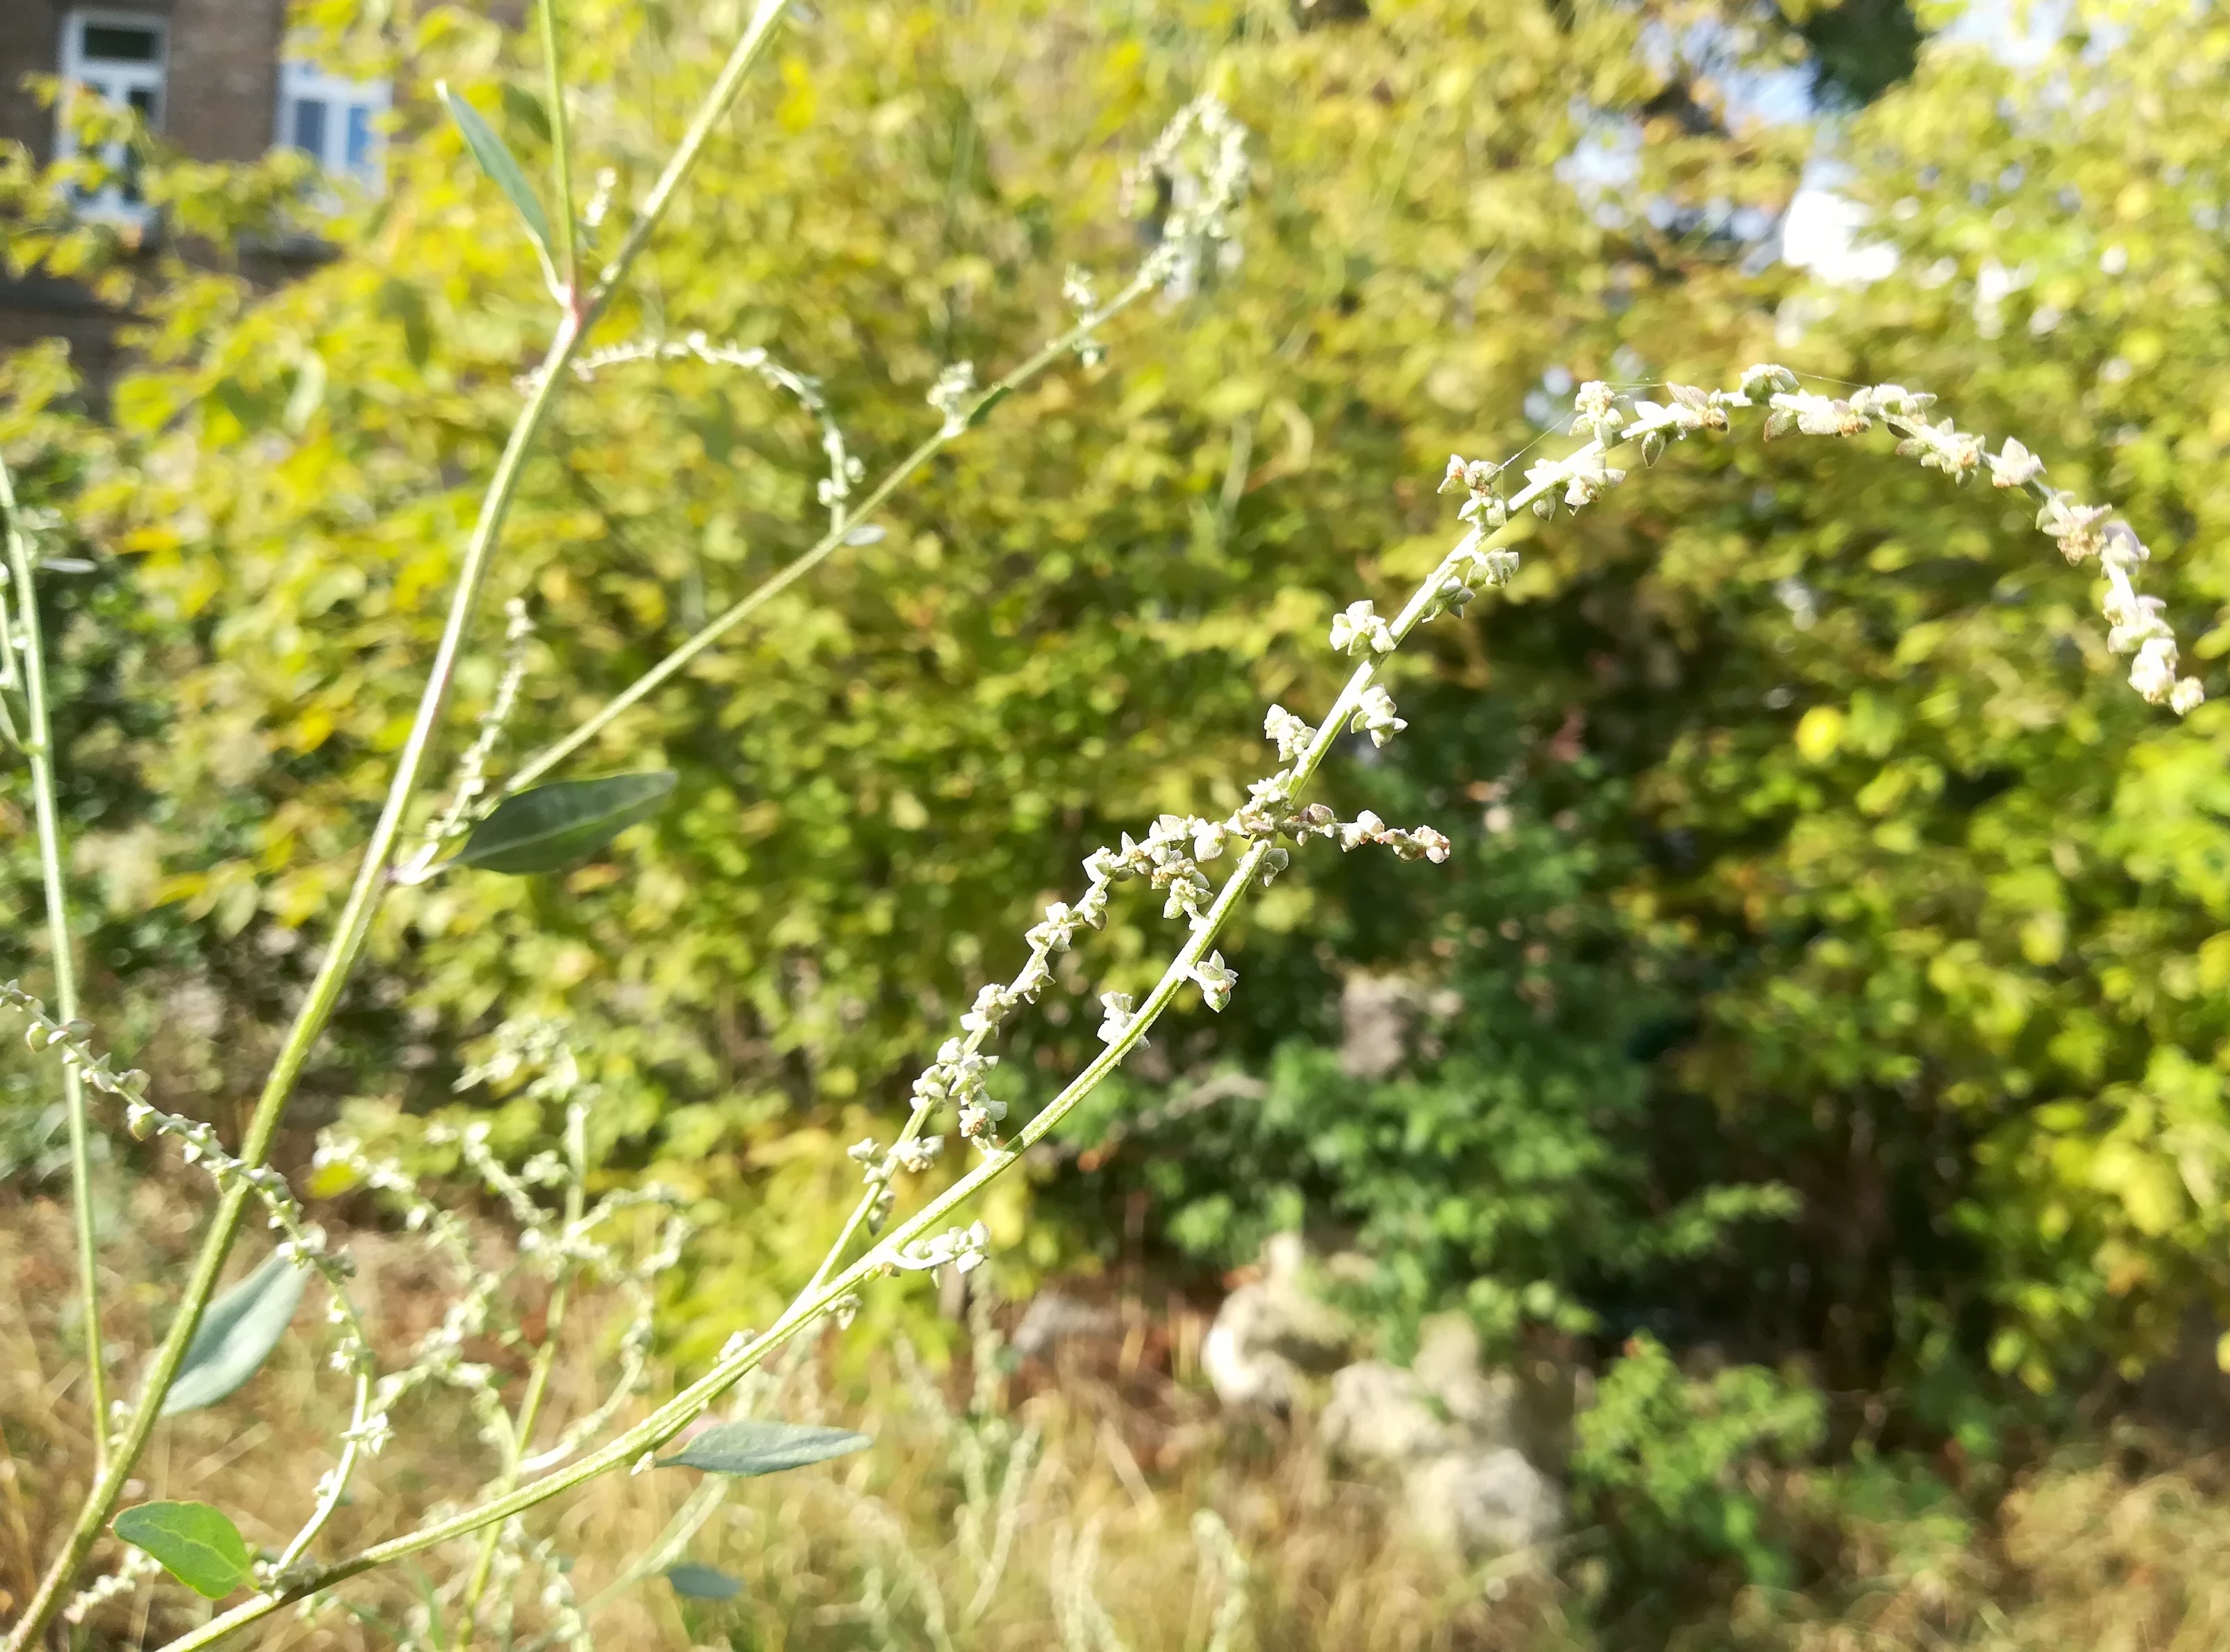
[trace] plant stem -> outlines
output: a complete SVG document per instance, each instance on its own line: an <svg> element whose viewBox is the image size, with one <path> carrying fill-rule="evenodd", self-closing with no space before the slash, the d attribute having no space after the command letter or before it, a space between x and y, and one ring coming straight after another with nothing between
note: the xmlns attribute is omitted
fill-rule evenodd
<svg viewBox="0 0 2230 1652"><path fill-rule="evenodd" d="M1116 1039L1019 1132L1013 1144L989 1152L977 1165L815 1293L805 1294L768 1331L726 1357L649 1416L598 1449L525 1486L410 1533L374 1546L327 1569L296 1590L246 1603L172 1641L160 1652L197 1652L303 1596L440 1545L529 1509L612 1469L635 1461L672 1438L750 1371L872 1275L891 1270L891 1258L1015 1164L1091 1094L1142 1041L1225 926L1270 853L1270 843L1259 841L1242 855L1201 921ZM1364 659L1354 670L1309 745L1292 765L1290 791L1296 798L1316 775L1382 668L1379 659ZM1488 535L1470 534L1421 582L1390 626L1398 642L1421 624L1434 595L1463 553L1508 542L1518 535L1508 526ZM1559 482L1529 485L1508 501L1512 516ZM1607 444L1595 440L1568 456L1605 455Z"/></svg>
<svg viewBox="0 0 2230 1652"><path fill-rule="evenodd" d="M22 672L28 723L19 739L31 772L57 1018L66 1023L77 1017L78 1003L73 945L61 873L61 844L41 628L29 543L20 526L18 503L4 459L0 459L0 511L5 513L8 559L21 612ZM97 1245L93 1205L86 1087L74 1062L62 1062L62 1081L69 1141L74 1223L78 1253L80 1308L83 1324L95 1475L108 1468L110 1419L101 1331Z"/></svg>
<svg viewBox="0 0 2230 1652"><path fill-rule="evenodd" d="M568 124L557 15L557 0L543 0L539 7L552 146L553 202L558 243L558 273L569 307L577 302L578 278Z"/></svg>
<svg viewBox="0 0 2230 1652"><path fill-rule="evenodd" d="M508 796L527 788L567 759L745 619L815 568L846 543L848 534L868 519L930 461L963 433L938 429L900 460L839 524L831 527L814 545L698 630L567 735L528 759L503 785L500 795ZM1026 384L1071 351L1089 334L1155 288L1155 282L1142 276L1135 279L1103 307L1047 344L984 390L964 429L973 426L992 403Z"/></svg>
<svg viewBox="0 0 2230 1652"><path fill-rule="evenodd" d="M434 741L458 658L530 445L548 414L554 394L555 374L540 381L513 429L482 505L420 705L336 932L262 1088L238 1154L248 1171L263 1165L292 1093L360 954L385 885L388 862ZM9 1652L23 1652L107 1519L159 1416L160 1406L216 1285L252 1195L246 1178L236 1175L224 1191L182 1299L108 1469L98 1476L61 1553L10 1637ZM572 315L561 317L547 359L558 365L576 353L581 335Z"/></svg>
<svg viewBox="0 0 2230 1652"><path fill-rule="evenodd" d="M563 1270L554 1281L542 1342L536 1352L526 1388L515 1414L499 1486L501 1493L515 1489L545 1399L551 1373L566 1316L574 1270L562 1262ZM489 1584L502 1526L492 1525L483 1529L479 1552L459 1609L453 1652L466 1652L474 1631L475 1613ZM569 1241L582 1220L586 1177L585 1113L577 1106L568 1113L567 1147L571 1172L566 1193L564 1235Z"/></svg>
<svg viewBox="0 0 2230 1652"><path fill-rule="evenodd" d="M549 415L565 371L695 165L789 5L789 0L758 0L753 14L593 296L562 314L539 371L485 494L420 705L334 937L256 1103L239 1156L248 1171L262 1166L297 1081L360 954L385 886L390 859L433 744L479 597L531 447ZM160 1407L220 1278L251 1195L246 1179L237 1176L223 1193L173 1321L149 1372L143 1392L104 1472L100 1472L61 1551L7 1639L6 1652L28 1652L58 1609L81 1564L109 1518L158 1417Z"/></svg>

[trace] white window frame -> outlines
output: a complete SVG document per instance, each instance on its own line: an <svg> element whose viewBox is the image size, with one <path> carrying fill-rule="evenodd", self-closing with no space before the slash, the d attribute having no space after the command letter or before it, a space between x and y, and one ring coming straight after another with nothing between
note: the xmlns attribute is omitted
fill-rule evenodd
<svg viewBox="0 0 2230 1652"><path fill-rule="evenodd" d="M352 81L336 76L302 59L280 59L277 106L274 114L274 142L280 148L298 149L296 123L297 105L306 100L321 104L325 111L321 144L315 149L306 151L330 179L351 181L376 194L384 186L384 137L378 119L392 106L392 85L389 81ZM359 163L351 166L347 154L351 116L363 121L368 145Z"/></svg>
<svg viewBox="0 0 2230 1652"><path fill-rule="evenodd" d="M64 81L90 89L110 104L126 104L133 92L151 92L152 110L145 113L145 123L151 131L161 131L166 120L170 34L167 18L161 14L100 8L75 8L63 16L59 70ZM154 59L147 63L87 57L82 37L88 26L124 28L152 32L157 43ZM124 187L113 184L80 202L79 210L85 216L143 227L153 215L146 203L127 198ZM58 158L70 158L78 152L76 140L64 116L67 109L58 112L55 152ZM120 171L128 160L121 145L112 146L105 159Z"/></svg>

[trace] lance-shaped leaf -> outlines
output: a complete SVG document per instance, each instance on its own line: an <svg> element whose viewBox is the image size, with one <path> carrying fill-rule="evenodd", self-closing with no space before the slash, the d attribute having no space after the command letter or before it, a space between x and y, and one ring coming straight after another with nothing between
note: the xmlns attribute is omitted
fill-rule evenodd
<svg viewBox="0 0 2230 1652"><path fill-rule="evenodd" d="M674 789L677 776L671 770L553 783L506 798L471 834L457 858L461 864L500 873L521 874L552 870L578 861L606 845L622 829L654 814Z"/></svg>
<svg viewBox="0 0 2230 1652"><path fill-rule="evenodd" d="M274 1254L252 1274L216 1298L206 1309L161 1409L166 1416L209 1405L232 1393L255 1374L288 1327L306 1282L306 1271Z"/></svg>
<svg viewBox="0 0 2230 1652"><path fill-rule="evenodd" d="M517 161L500 137L468 103L442 82L436 82L436 94L451 115L478 165L513 204L546 268L551 267L550 224L545 210Z"/></svg>
<svg viewBox="0 0 2230 1652"><path fill-rule="evenodd" d="M862 1449L873 1442L869 1436L848 1430L762 1419L751 1419L719 1424L695 1436L680 1453L661 1461L659 1466L680 1466L741 1477L762 1475L811 1464Z"/></svg>
<svg viewBox="0 0 2230 1652"><path fill-rule="evenodd" d="M676 1593L686 1598L717 1602L732 1599L741 1593L743 1586L739 1581L716 1569L693 1563L681 1563L668 1568L664 1575Z"/></svg>
<svg viewBox="0 0 2230 1652"><path fill-rule="evenodd" d="M175 1577L207 1598L216 1600L254 1581L251 1552L239 1531L220 1510L199 1502L161 1501L136 1506L121 1512L113 1523L116 1537L147 1552Z"/></svg>

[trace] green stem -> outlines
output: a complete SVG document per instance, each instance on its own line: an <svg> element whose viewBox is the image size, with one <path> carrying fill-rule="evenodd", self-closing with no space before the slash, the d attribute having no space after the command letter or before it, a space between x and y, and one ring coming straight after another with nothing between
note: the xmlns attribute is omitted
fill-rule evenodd
<svg viewBox="0 0 2230 1652"><path fill-rule="evenodd" d="M1005 1171L1080 1103L1131 1052L1187 980L1228 919L1268 854L1268 845L1258 843L1242 856L1213 907L1121 1035L1019 1133L1012 1145L996 1150L810 1298L802 1299L768 1331L727 1357L654 1412L593 1453L510 1493L340 1561L296 1589L246 1603L171 1642L161 1652L197 1652L309 1593L436 1546L527 1510L603 1474L632 1462L670 1440L735 1384L871 1276L892 1268L887 1259L927 1231ZM1358 673L1367 683L1371 666Z"/></svg>
<svg viewBox="0 0 2230 1652"><path fill-rule="evenodd" d="M846 543L848 534L868 519L935 456L989 410L990 405L1028 382L1074 349L1085 338L1156 287L1154 281L1139 276L1105 305L1047 344L985 390L962 431L938 430L910 451L843 519L803 553L712 619L567 735L530 758L503 784L502 796L518 793L548 774L747 618L819 565Z"/></svg>
<svg viewBox="0 0 2230 1652"><path fill-rule="evenodd" d="M577 305L578 280L568 122L555 0L543 0L539 9L545 67L549 118L551 130L554 207L558 242L558 272L568 308Z"/></svg>
<svg viewBox="0 0 2230 1652"><path fill-rule="evenodd" d="M527 1386L514 1416L503 1473L498 1483L501 1493L515 1489L545 1404L549 1381L567 1312L572 1274L570 1265L554 1281L541 1345L537 1349ZM459 1609L453 1652L465 1652L472 1637L476 1611L489 1584L502 1528L499 1524L484 1528L477 1558ZM568 1114L567 1145L571 1172L566 1196L564 1234L570 1239L582 1220L587 1170L584 1112L577 1106Z"/></svg>
<svg viewBox="0 0 2230 1652"><path fill-rule="evenodd" d="M1271 845L1259 841L1241 856L1209 909L1115 1041L1019 1132L1013 1144L993 1152L856 1262L799 1300L767 1332L716 1363L706 1374L632 1428L570 1464L475 1507L361 1552L294 1590L242 1604L169 1643L161 1652L197 1652L313 1591L434 1547L525 1511L610 1470L628 1464L671 1439L749 1372L871 1276L891 1269L893 1257L1008 1170L1073 1112L1141 1042L1218 938L1269 855ZM1291 794L1299 797L1318 772L1382 667L1369 658L1357 666L1291 772ZM1468 536L1418 587L1390 626L1399 641L1421 624L1435 590L1473 543ZM1514 495L1509 506L1516 513L1555 484L1536 484ZM1507 543L1518 534L1506 527L1476 541L1482 547ZM1595 441L1577 452L1601 454L1606 445Z"/></svg>
<svg viewBox="0 0 2230 1652"><path fill-rule="evenodd" d="M417 713L335 935L256 1104L240 1152L244 1169L263 1165L302 1068L327 1023L370 932L401 825L425 766L480 591L533 441L549 416L561 382L592 325L651 237L786 10L790 0L758 0L754 13L591 299L561 317L545 360L485 495ZM104 1472L99 1473L63 1546L9 1636L5 1652L27 1652L45 1629L111 1513L155 1426L162 1403L217 1284L251 1196L246 1180L236 1174L223 1193L172 1324L148 1374L143 1393Z"/></svg>
<svg viewBox="0 0 2230 1652"><path fill-rule="evenodd" d="M0 459L0 513L4 511L9 563L21 611L22 670L28 726L18 739L30 767L42 877L57 1018L65 1024L77 1017L78 1000L72 939L61 873L61 845L42 634L29 548L18 520L19 506L5 461ZM100 1325L97 1242L93 1218L87 1098L82 1078L74 1062L61 1063L71 1165L73 1212L79 1263L79 1296L84 1333L95 1475L108 1468L110 1420Z"/></svg>

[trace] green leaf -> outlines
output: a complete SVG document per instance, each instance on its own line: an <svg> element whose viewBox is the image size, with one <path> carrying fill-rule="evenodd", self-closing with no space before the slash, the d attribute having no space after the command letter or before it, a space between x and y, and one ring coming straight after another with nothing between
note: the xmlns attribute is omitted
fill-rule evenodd
<svg viewBox="0 0 2230 1652"><path fill-rule="evenodd" d="M677 775L668 770L553 783L507 797L473 830L457 860L464 865L505 874L524 874L556 869L583 858L609 843L621 830L654 814L674 789Z"/></svg>
<svg viewBox="0 0 2230 1652"><path fill-rule="evenodd" d="M752 1418L719 1425L696 1436L678 1455L661 1461L658 1466L688 1467L734 1476L757 1476L804 1466L860 1450L873 1443L870 1436L848 1430Z"/></svg>
<svg viewBox="0 0 2230 1652"><path fill-rule="evenodd" d="M208 1406L232 1393L255 1373L288 1327L306 1282L306 1271L274 1254L252 1274L216 1298L208 1307L190 1342L177 1376L165 1397L160 1414L168 1416Z"/></svg>
<svg viewBox="0 0 2230 1652"><path fill-rule="evenodd" d="M727 1601L740 1594L743 1587L739 1581L716 1569L692 1563L681 1563L668 1568L664 1575L677 1594L687 1598L712 1601Z"/></svg>
<svg viewBox="0 0 2230 1652"><path fill-rule="evenodd" d="M973 429L983 424L993 410L1011 393L1011 386L1000 385L995 387L983 396L970 411L967 422L967 428Z"/></svg>
<svg viewBox="0 0 2230 1652"><path fill-rule="evenodd" d="M546 267L551 264L551 230L545 210L517 161L501 139L469 103L451 91L445 81L438 81L435 90L457 126L480 167L512 202Z"/></svg>
<svg viewBox="0 0 2230 1652"><path fill-rule="evenodd" d="M540 99L524 88L506 81L499 86L499 98L508 119L530 131L544 143L551 142L552 135L549 116Z"/></svg>
<svg viewBox="0 0 2230 1652"><path fill-rule="evenodd" d="M163 1501L139 1505L123 1511L113 1520L115 1536L150 1554L174 1576L207 1598L215 1600L253 1582L252 1556L244 1539L229 1518L215 1507L198 1502Z"/></svg>

